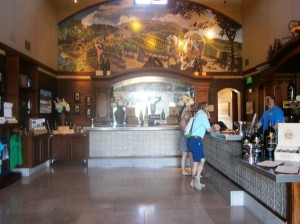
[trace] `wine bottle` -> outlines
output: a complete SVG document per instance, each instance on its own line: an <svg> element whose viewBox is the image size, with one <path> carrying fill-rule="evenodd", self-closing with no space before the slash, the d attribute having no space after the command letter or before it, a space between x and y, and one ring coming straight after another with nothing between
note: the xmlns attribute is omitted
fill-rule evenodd
<svg viewBox="0 0 300 224"><path fill-rule="evenodd" d="M142 110L140 110L139 119L141 122L144 120L143 114Z"/></svg>
<svg viewBox="0 0 300 224"><path fill-rule="evenodd" d="M31 113L32 105L31 101L29 99L27 102L27 113L30 114Z"/></svg>
<svg viewBox="0 0 300 224"><path fill-rule="evenodd" d="M110 62L108 58L105 65L106 69L106 73L108 77L111 73L110 68Z"/></svg>
<svg viewBox="0 0 300 224"><path fill-rule="evenodd" d="M54 121L54 130L57 130L57 122L55 118Z"/></svg>
<svg viewBox="0 0 300 224"><path fill-rule="evenodd" d="M272 126L272 122L270 119L268 122L268 127L264 132L264 138L265 152L265 156L271 158L275 157L274 156L274 152L276 147L276 132L274 128Z"/></svg>
<svg viewBox="0 0 300 224"><path fill-rule="evenodd" d="M165 114L164 109L162 109L161 118L161 120L165 120Z"/></svg>
<svg viewBox="0 0 300 224"><path fill-rule="evenodd" d="M261 156L262 151L261 148L262 139L260 134L258 130L258 129L257 125L254 129L254 131L251 136L250 142L256 145L256 150L255 152L257 156Z"/></svg>
<svg viewBox="0 0 300 224"><path fill-rule="evenodd" d="M4 91L4 84L3 75L0 71L0 93L3 93Z"/></svg>
<svg viewBox="0 0 300 224"><path fill-rule="evenodd" d="M295 85L293 84L293 80L290 80L289 84L287 88L288 94L288 100L293 101L295 97Z"/></svg>
<svg viewBox="0 0 300 224"><path fill-rule="evenodd" d="M250 133L249 130L246 130L244 137L243 135L242 146L242 156L241 154L242 158L243 158L248 155L247 148L250 142L250 138L251 140L249 133Z"/></svg>
<svg viewBox="0 0 300 224"><path fill-rule="evenodd" d="M31 88L32 86L32 80L30 75L28 73L26 77L26 82L27 88Z"/></svg>

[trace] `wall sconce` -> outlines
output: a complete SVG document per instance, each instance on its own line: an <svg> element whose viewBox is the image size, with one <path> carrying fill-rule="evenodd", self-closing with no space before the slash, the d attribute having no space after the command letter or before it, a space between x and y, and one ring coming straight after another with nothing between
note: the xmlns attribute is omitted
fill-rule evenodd
<svg viewBox="0 0 300 224"><path fill-rule="evenodd" d="M194 74L194 76L199 76L199 72L197 71L195 71Z"/></svg>
<svg viewBox="0 0 300 224"><path fill-rule="evenodd" d="M203 71L202 74L202 76L206 76L206 72Z"/></svg>

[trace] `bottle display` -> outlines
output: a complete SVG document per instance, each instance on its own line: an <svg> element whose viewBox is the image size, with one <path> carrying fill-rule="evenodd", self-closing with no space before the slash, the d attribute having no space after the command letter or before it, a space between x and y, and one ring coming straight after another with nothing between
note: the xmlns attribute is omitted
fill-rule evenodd
<svg viewBox="0 0 300 224"><path fill-rule="evenodd" d="M289 84L287 88L288 94L288 100L292 101L295 100L295 86L293 82L293 80L290 80Z"/></svg>
<svg viewBox="0 0 300 224"><path fill-rule="evenodd" d="M276 132L274 128L272 126L272 122L270 119L268 122L268 127L264 132L264 137L265 155L266 157L273 158L274 156L274 152L277 144L276 137Z"/></svg>

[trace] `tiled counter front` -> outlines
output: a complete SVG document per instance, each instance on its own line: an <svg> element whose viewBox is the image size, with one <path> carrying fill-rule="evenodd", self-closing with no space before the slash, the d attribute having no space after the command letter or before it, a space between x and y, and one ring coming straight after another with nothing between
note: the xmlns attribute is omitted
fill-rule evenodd
<svg viewBox="0 0 300 224"><path fill-rule="evenodd" d="M89 136L89 158L102 157L135 157L168 156L177 156L181 155L179 148L180 131L178 126L174 127L139 127L95 128L89 128L87 129Z"/></svg>
<svg viewBox="0 0 300 224"><path fill-rule="evenodd" d="M206 135L204 139L204 147L206 159L207 162L229 178L247 191L273 211L283 218L287 218L287 183L277 183L272 179L265 175L261 172L258 172L250 166L246 166L237 159L233 159L241 155L241 143L234 141L227 141L223 139Z"/></svg>

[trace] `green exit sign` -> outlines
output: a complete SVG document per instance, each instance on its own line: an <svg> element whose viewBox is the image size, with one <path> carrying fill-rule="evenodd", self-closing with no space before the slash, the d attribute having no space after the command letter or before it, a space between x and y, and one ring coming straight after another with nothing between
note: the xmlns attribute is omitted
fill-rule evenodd
<svg viewBox="0 0 300 224"><path fill-rule="evenodd" d="M252 82L252 77L248 77L247 76L246 81L247 84L251 84Z"/></svg>

